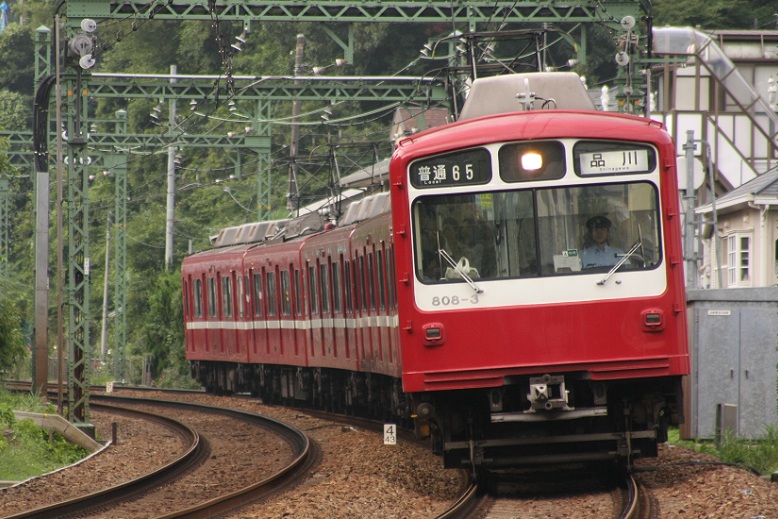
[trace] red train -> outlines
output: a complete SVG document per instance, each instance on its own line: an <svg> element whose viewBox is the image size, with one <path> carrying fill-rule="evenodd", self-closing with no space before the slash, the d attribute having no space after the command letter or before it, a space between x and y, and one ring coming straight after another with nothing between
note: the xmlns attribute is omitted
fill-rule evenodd
<svg viewBox="0 0 778 519"><path fill-rule="evenodd" d="M187 353L195 377L210 391L251 391L269 402L303 403L345 412L365 413L391 420L414 420L418 434L429 434L446 467L490 467L569 460L622 459L655 455L670 425L683 421L681 382L689 367L674 143L659 123L634 116L597 112L576 75L555 73L506 76L476 80L458 122L412 135L398 143L390 165L390 191L353 204L335 225L322 230L315 214L302 221L267 222L232 231L256 235L243 243L194 254L183 263Z"/></svg>

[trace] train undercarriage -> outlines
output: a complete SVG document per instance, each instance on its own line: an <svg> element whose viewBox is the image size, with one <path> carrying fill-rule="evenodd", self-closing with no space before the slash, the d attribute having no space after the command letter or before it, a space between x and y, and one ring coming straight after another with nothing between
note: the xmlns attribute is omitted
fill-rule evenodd
<svg viewBox="0 0 778 519"><path fill-rule="evenodd" d="M629 466L635 458L656 456L658 443L666 442L668 427L682 422L681 379L677 377L594 382L581 375L522 377L499 388L436 393L420 393L413 395L415 414L429 429L435 451L443 455L445 468L487 468L570 462L615 460Z"/></svg>
<svg viewBox="0 0 778 519"><path fill-rule="evenodd" d="M681 377L673 377L594 382L583 374L547 375L536 377L518 377L497 388L409 394L401 392L401 380L386 376L333 369L195 361L191 365L192 375L212 394L251 393L269 404L321 409L333 412L382 420L413 427L418 437L431 437L434 451L443 457L444 467L473 469L474 475L485 469L556 463L598 461L617 461L628 467L635 458L656 456L658 444L666 441L668 427L683 422Z"/></svg>
<svg viewBox="0 0 778 519"><path fill-rule="evenodd" d="M316 408L337 413L391 421L400 424L408 424L410 415L410 397L402 392L400 379L377 374L353 372L345 370L264 364L246 364L200 361L190 362L192 376L210 393L219 394L248 393L261 398L266 404Z"/></svg>

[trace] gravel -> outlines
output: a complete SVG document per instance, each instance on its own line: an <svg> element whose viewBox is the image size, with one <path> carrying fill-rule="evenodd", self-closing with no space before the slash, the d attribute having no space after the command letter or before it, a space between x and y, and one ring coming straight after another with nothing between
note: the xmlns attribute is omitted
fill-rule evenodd
<svg viewBox="0 0 778 519"><path fill-rule="evenodd" d="M426 444L412 442L384 445L381 433L347 426L308 416L305 411L265 406L255 400L192 394L182 394L174 398L212 405L230 407L269 416L291 424L309 434L322 450L322 460L306 481L291 491L233 513L228 518L307 517L353 518L360 517L405 518L410 519L434 517L446 510L458 496L464 482L459 471L443 470L441 459L433 455ZM778 517L778 485L743 469L720 464L713 458L676 446L662 446L659 458L637 461L638 479L650 492L657 518L767 518ZM120 444L77 466L13 488L0 491L0 508L3 516L42 505L52 491L65 485L69 495L75 495L81 482L94 491L98 483L108 483L155 468L174 455L176 445L164 446L157 426L120 419L119 432ZM96 412L93 418L100 438L110 437L110 420L102 420ZM536 511L527 517L551 517ZM161 398L174 399L166 392Z"/></svg>

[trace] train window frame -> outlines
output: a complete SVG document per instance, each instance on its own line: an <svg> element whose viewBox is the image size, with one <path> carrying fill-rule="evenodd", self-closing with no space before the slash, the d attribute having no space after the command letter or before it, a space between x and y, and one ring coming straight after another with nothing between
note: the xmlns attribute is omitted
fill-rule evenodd
<svg viewBox="0 0 778 519"><path fill-rule="evenodd" d="M265 287L267 295L267 317L274 317L278 315L278 302L276 282L276 274L275 270L270 269L265 272Z"/></svg>
<svg viewBox="0 0 778 519"><path fill-rule="evenodd" d="M522 141L503 144L497 151L497 159L499 166L499 175L504 182L512 184L517 183L557 180L563 178L567 172L567 157L564 143L557 140L550 140L546 141ZM540 164L524 167L524 157L537 157L541 158Z"/></svg>
<svg viewBox="0 0 778 519"><path fill-rule="evenodd" d="M368 286L369 308L371 312L371 315L375 313L376 309L376 281L374 259L374 253L371 251L367 253L367 266L368 270L367 272Z"/></svg>
<svg viewBox="0 0 778 519"><path fill-rule="evenodd" d="M291 290L289 271L285 269L280 271L281 295L282 316L288 317L292 315Z"/></svg>
<svg viewBox="0 0 778 519"><path fill-rule="evenodd" d="M319 290L315 262L314 264L308 263L308 278L310 301L310 310L311 316L315 316L319 314L318 291Z"/></svg>
<svg viewBox="0 0 778 519"><path fill-rule="evenodd" d="M251 270L252 280L252 288L254 296L254 317L262 317L265 315L263 305L264 302L263 291L264 286L262 272Z"/></svg>
<svg viewBox="0 0 778 519"><path fill-rule="evenodd" d="M379 310L383 311L386 310L386 302L385 298L386 294L385 277L385 267L384 256L383 241L376 251L376 260L377 282L378 283L377 290L378 304Z"/></svg>
<svg viewBox="0 0 778 519"><path fill-rule="evenodd" d="M222 317L227 318L233 317L233 301L232 280L232 276L229 274L226 276L219 277L219 281L221 286L222 300Z"/></svg>
<svg viewBox="0 0 778 519"><path fill-rule="evenodd" d="M245 316L245 308L244 287L243 274L236 274L236 291L237 305L238 315L242 320Z"/></svg>
<svg viewBox="0 0 778 519"><path fill-rule="evenodd" d="M345 306L347 314L352 314L354 309L353 298L353 285L354 283L352 274L351 261L346 258L343 263L344 271Z"/></svg>
<svg viewBox="0 0 778 519"><path fill-rule="evenodd" d="M194 279L194 291L193 295L194 311L194 316L198 318L203 318L203 298L202 281L199 277Z"/></svg>
<svg viewBox="0 0 778 519"><path fill-rule="evenodd" d="M217 298L216 281L215 277L207 277L207 294L208 317L212 319L217 317Z"/></svg>
<svg viewBox="0 0 778 519"><path fill-rule="evenodd" d="M658 153L655 147L649 144L630 141L606 140L595 140L587 139L574 142L572 149L572 155L573 169L576 175L582 178L618 176L622 175L649 174L657 170L658 162ZM585 173L581 170L581 153L590 153L605 152L620 153L626 158L625 152L647 151L646 168L638 167L639 161L635 161L635 168L625 165L628 161L623 158L622 166L615 166L621 170Z"/></svg>
<svg viewBox="0 0 778 519"><path fill-rule="evenodd" d="M329 270L327 262L325 261L319 263L319 275L321 286L321 300L322 314L325 316L329 316L331 311L330 296L330 285Z"/></svg>
<svg viewBox="0 0 778 519"><path fill-rule="evenodd" d="M360 302L360 306L363 313L367 313L368 308L367 295L365 263L365 259L364 255L358 255L358 274L359 280L358 287L358 291Z"/></svg>
<svg viewBox="0 0 778 519"><path fill-rule="evenodd" d="M299 268L294 268L294 283L295 287L294 296L294 302L297 316L304 316L304 309L302 305L301 299L302 291L302 279L301 272Z"/></svg>
<svg viewBox="0 0 778 519"><path fill-rule="evenodd" d="M395 267L394 248L390 245L387 249L386 259L387 265L387 281L389 300L389 308L393 310L397 310L397 298L395 272Z"/></svg>
<svg viewBox="0 0 778 519"><path fill-rule="evenodd" d="M343 311L342 296L342 278L340 269L341 265L341 261L335 261L331 263L331 272L333 292L333 311L337 314L341 314Z"/></svg>

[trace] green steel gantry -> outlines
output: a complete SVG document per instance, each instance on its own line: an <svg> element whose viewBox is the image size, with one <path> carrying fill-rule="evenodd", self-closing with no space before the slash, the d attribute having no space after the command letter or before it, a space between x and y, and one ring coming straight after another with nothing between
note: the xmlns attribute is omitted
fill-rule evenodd
<svg viewBox="0 0 778 519"><path fill-rule="evenodd" d="M213 81L179 77L173 83L170 76L127 76L89 73L90 49L89 25L100 20L182 20L237 21L249 28L252 22L292 21L329 23L324 29L342 49L347 60L353 63L354 23L447 23L473 33L479 25L509 23L546 24L580 24L578 52L585 59L588 28L595 24L605 25L630 42L640 36L634 23L642 14L642 1L473 1L451 0L401 1L285 1L193 0L141 1L69 0L66 4L66 39L76 50L81 49L81 64L71 60L60 76L64 89L61 100L68 139L66 143L67 180L68 270L67 305L69 310L68 345L71 352L69 372L69 420L83 424L88 420L89 319L89 282L88 189L89 161L95 147L114 150L101 158L107 164L125 166L130 149L139 146L163 147L177 141L183 146L222 147L257 152L258 196L258 217L264 217L269 203L269 169L270 125L260 122L269 120L269 105L274 100L389 100L401 102L419 98L434 102L444 101L447 92L439 85L408 78L377 81L362 78L334 83L323 81L298 82L292 77L235 77L235 88L228 91L220 84L218 95L254 104L253 133L236 137L177 135L170 132L163 135L128 135L124 123L118 123L114 134L87 134L89 116L86 99L90 97L130 98L139 97L167 100L204 99L216 95ZM117 208L126 198L126 173L117 168L116 251L124 269L126 210ZM50 51L36 51L36 79L38 83L51 70ZM50 35L39 40L40 48L50 44ZM36 322L36 338L47 322ZM116 307L123 312L125 302L116 300ZM638 74L633 68L628 78ZM36 255L49 254L45 251L36 251ZM624 46L631 53L632 44ZM48 205L37 209L48 211ZM126 287L117 287L117 294Z"/></svg>

